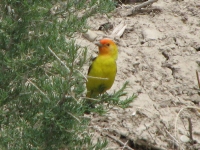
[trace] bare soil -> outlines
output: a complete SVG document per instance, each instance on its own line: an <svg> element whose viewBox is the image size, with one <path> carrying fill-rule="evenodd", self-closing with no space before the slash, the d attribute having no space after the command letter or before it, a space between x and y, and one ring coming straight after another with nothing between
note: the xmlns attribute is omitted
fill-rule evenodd
<svg viewBox="0 0 200 150"><path fill-rule="evenodd" d="M133 92L138 96L127 109L116 108L110 108L109 112L105 115L101 116L90 114L91 120L91 128L94 133L90 136L94 136L94 141L99 137L105 137L109 141L107 149L119 150L124 149L145 150L149 149L154 150L158 149L169 150L169 149L200 150L200 102L199 89L197 80L196 71L200 71L200 1L196 0L159 0L151 5L148 9L153 11L144 11L134 15L126 16L126 9L132 5L123 5L115 10L109 17L105 15L99 15L92 17L88 20L88 24L91 28L89 35L89 41L83 36L77 37L77 43L83 46L87 46L91 55L96 56L97 48L92 41L97 40L103 37L109 37L113 29L109 28L105 31L100 31L99 27L105 23L109 23L114 27L123 22L127 25L125 32L121 37L113 37L119 48L119 57L117 61L118 70L115 82L113 86L107 93L111 93L119 89L125 81L129 81L129 86L126 90L130 96ZM89 64L85 67L85 73L86 75Z"/></svg>

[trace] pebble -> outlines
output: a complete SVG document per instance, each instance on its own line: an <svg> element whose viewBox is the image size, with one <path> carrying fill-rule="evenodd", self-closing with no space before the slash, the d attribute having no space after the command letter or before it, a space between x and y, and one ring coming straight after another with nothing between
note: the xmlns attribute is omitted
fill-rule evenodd
<svg viewBox="0 0 200 150"><path fill-rule="evenodd" d="M135 58L136 61L140 59L139 58L137 55Z"/></svg>
<svg viewBox="0 0 200 150"><path fill-rule="evenodd" d="M180 138L181 141L185 143L187 143L191 140L186 136L184 135L183 134Z"/></svg>
<svg viewBox="0 0 200 150"><path fill-rule="evenodd" d="M97 34L93 31L89 30L85 33L83 33L83 37L84 37L91 42L95 41L96 37L97 39Z"/></svg>
<svg viewBox="0 0 200 150"><path fill-rule="evenodd" d="M136 62L133 63L133 67L135 67L139 66L140 63L136 61Z"/></svg>
<svg viewBox="0 0 200 150"><path fill-rule="evenodd" d="M152 85L153 88L156 89L157 89L159 85L155 82L153 82Z"/></svg>
<svg viewBox="0 0 200 150"><path fill-rule="evenodd" d="M152 40L156 40L160 38L161 37L161 33L155 29L150 29L147 28L143 29L143 30L142 34L145 40L147 41Z"/></svg>
<svg viewBox="0 0 200 150"><path fill-rule="evenodd" d="M200 60L197 60L196 62L199 66L200 64Z"/></svg>

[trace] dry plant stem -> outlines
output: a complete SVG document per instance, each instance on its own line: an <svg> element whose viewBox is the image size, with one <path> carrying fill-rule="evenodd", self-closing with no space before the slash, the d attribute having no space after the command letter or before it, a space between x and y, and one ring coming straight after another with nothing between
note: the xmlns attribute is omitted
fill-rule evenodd
<svg viewBox="0 0 200 150"><path fill-rule="evenodd" d="M124 145L122 150L124 150L125 149L127 144L129 141L128 139L127 141Z"/></svg>
<svg viewBox="0 0 200 150"><path fill-rule="evenodd" d="M38 86L34 84L31 80L27 79L30 84L31 84L43 95L50 101L50 100L47 96ZM75 119L80 123L82 122L79 120L79 119L69 112L66 112Z"/></svg>
<svg viewBox="0 0 200 150"><path fill-rule="evenodd" d="M136 6L137 7L134 7L133 11L132 9L132 14L134 14L139 10L144 7L146 7L151 4L159 0L150 0L148 1Z"/></svg>
<svg viewBox="0 0 200 150"><path fill-rule="evenodd" d="M75 119L80 123L82 122L79 120L79 119L69 112L66 112Z"/></svg>
<svg viewBox="0 0 200 150"><path fill-rule="evenodd" d="M146 130L149 134L155 143L156 143L155 138L154 139L149 131L147 126L146 125L145 123L144 125L146 128Z"/></svg>
<svg viewBox="0 0 200 150"><path fill-rule="evenodd" d="M108 78L104 78L91 76L87 76L87 77L95 79L108 80Z"/></svg>
<svg viewBox="0 0 200 150"><path fill-rule="evenodd" d="M105 135L114 140L118 143L125 148L127 148L129 150L135 150L130 147L125 144L127 143L124 144L121 140L117 139L114 137L106 133L105 134Z"/></svg>
<svg viewBox="0 0 200 150"><path fill-rule="evenodd" d="M145 141L137 139L127 136L126 134L122 133L117 130L113 129L108 129L112 134L113 132L119 135L121 135L125 137L127 138L125 139L127 139L134 142L136 145L141 145L149 148L150 149L161 150L165 150L161 148L154 145L151 145L147 142L143 142Z"/></svg>
<svg viewBox="0 0 200 150"><path fill-rule="evenodd" d="M54 52L49 46L48 48L49 50L57 59L66 69L69 73L70 71L70 70L66 65ZM82 73L80 71L76 69L75 70L77 71L84 77L87 82L87 77Z"/></svg>
<svg viewBox="0 0 200 150"><path fill-rule="evenodd" d="M198 84L200 90L200 80L198 71L196 69L196 73Z"/></svg>
<svg viewBox="0 0 200 150"><path fill-rule="evenodd" d="M53 51L50 47L48 47L49 51L53 54L62 65L70 72L70 70L65 64Z"/></svg>
<svg viewBox="0 0 200 150"><path fill-rule="evenodd" d="M91 127L101 133L102 133L102 135L108 136L110 138L114 140L118 143L125 148L127 148L129 150L135 150L125 144L127 144L127 142L125 143L124 144L121 140L117 139L114 137L110 135L108 134L110 133L106 133L101 130L103 129L100 129L94 126L91 126Z"/></svg>
<svg viewBox="0 0 200 150"><path fill-rule="evenodd" d="M36 84L34 84L31 80L27 79L30 84L31 84L43 95L50 101L49 97L48 99L47 93L46 95Z"/></svg>
<svg viewBox="0 0 200 150"><path fill-rule="evenodd" d="M34 84L31 80L27 79L30 84L31 84L43 95L50 101L50 100L47 96L38 86ZM67 113L77 120L80 124L81 122L79 119L69 112L67 112Z"/></svg>
<svg viewBox="0 0 200 150"><path fill-rule="evenodd" d="M63 97L62 98L57 104L57 105L61 105L60 106L64 103L65 99L65 93L63 93ZM67 111L67 113L75 119L80 123L82 122L75 116L71 113ZM72 97L77 101L73 96Z"/></svg>
<svg viewBox="0 0 200 150"><path fill-rule="evenodd" d="M88 81L87 77L80 71L76 69L75 70L77 71L84 77L86 81Z"/></svg>
<svg viewBox="0 0 200 150"><path fill-rule="evenodd" d="M98 103L99 99L96 99L87 97L80 97L86 99L93 101L97 101Z"/></svg>
<svg viewBox="0 0 200 150"><path fill-rule="evenodd" d="M181 108L176 117L175 122L175 129L174 130L176 139L177 137L177 122L179 117L181 113L184 109L188 109L188 108L200 110L199 109L198 107L188 106L187 107Z"/></svg>
<svg viewBox="0 0 200 150"><path fill-rule="evenodd" d="M192 125L191 118L188 118L189 127L188 125L189 131L190 139L193 144L194 139L193 141L192 129Z"/></svg>
<svg viewBox="0 0 200 150"><path fill-rule="evenodd" d="M58 105L62 106L61 105L65 102L65 93L63 93L62 98L57 104Z"/></svg>
<svg viewBox="0 0 200 150"><path fill-rule="evenodd" d="M179 143L176 139L176 138L172 136L169 132L169 130L168 132L165 128L165 130L172 139L179 145Z"/></svg>

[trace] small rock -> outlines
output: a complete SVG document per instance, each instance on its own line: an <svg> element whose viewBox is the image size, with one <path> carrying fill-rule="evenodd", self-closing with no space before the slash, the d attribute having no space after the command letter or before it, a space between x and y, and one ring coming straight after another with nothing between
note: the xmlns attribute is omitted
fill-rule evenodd
<svg viewBox="0 0 200 150"><path fill-rule="evenodd" d="M196 62L200 67L200 60L197 60Z"/></svg>
<svg viewBox="0 0 200 150"><path fill-rule="evenodd" d="M196 51L200 51L200 43L193 43L193 46Z"/></svg>
<svg viewBox="0 0 200 150"><path fill-rule="evenodd" d="M148 65L144 64L142 65L141 66L142 71L143 70L147 70L149 68Z"/></svg>
<svg viewBox="0 0 200 150"><path fill-rule="evenodd" d="M91 42L95 41L96 37L97 39L97 34L93 31L89 30L85 33L83 33L83 36L88 40Z"/></svg>
<svg viewBox="0 0 200 150"><path fill-rule="evenodd" d="M172 60L172 62L175 66L176 63L177 65L179 61L177 60Z"/></svg>
<svg viewBox="0 0 200 150"><path fill-rule="evenodd" d="M132 116L135 116L136 115L136 111L135 110L132 114Z"/></svg>
<svg viewBox="0 0 200 150"><path fill-rule="evenodd" d="M140 89L137 89L137 93L142 93L142 88L138 88Z"/></svg>
<svg viewBox="0 0 200 150"><path fill-rule="evenodd" d="M136 61L136 62L133 63L133 67L138 67L140 63Z"/></svg>
<svg viewBox="0 0 200 150"><path fill-rule="evenodd" d="M139 58L137 55L135 58L136 61L140 59Z"/></svg>
<svg viewBox="0 0 200 150"><path fill-rule="evenodd" d="M153 82L152 85L153 88L156 89L157 89L159 85L155 82Z"/></svg>
<svg viewBox="0 0 200 150"><path fill-rule="evenodd" d="M182 47L185 46L185 41L181 38L177 38L176 36L175 44Z"/></svg>
<svg viewBox="0 0 200 150"><path fill-rule="evenodd" d="M184 135L183 134L180 138L181 141L185 143L187 143L191 140L186 136Z"/></svg>
<svg viewBox="0 0 200 150"><path fill-rule="evenodd" d="M189 92L187 90L183 90L182 93L183 94L187 94Z"/></svg>
<svg viewBox="0 0 200 150"><path fill-rule="evenodd" d="M161 38L161 33L155 29L143 29L143 30L142 34L145 40L147 41L152 40L156 40L160 38Z"/></svg>
<svg viewBox="0 0 200 150"><path fill-rule="evenodd" d="M141 40L140 43L142 45L146 42L143 40Z"/></svg>
<svg viewBox="0 0 200 150"><path fill-rule="evenodd" d="M189 52L185 52L185 56L190 56L190 53Z"/></svg>

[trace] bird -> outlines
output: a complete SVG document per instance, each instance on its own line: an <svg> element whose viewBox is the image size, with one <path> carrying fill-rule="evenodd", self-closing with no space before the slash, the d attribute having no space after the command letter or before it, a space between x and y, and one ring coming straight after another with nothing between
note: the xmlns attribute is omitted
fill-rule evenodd
<svg viewBox="0 0 200 150"><path fill-rule="evenodd" d="M117 71L117 66L116 61L118 57L118 48L114 41L108 38L103 38L97 43L94 44L97 45L99 49L99 51L98 56L94 58L92 63L89 68L88 73L86 85L87 91L86 97L92 97L92 98L96 97L101 94L105 93L107 90L111 88L114 82Z"/></svg>

